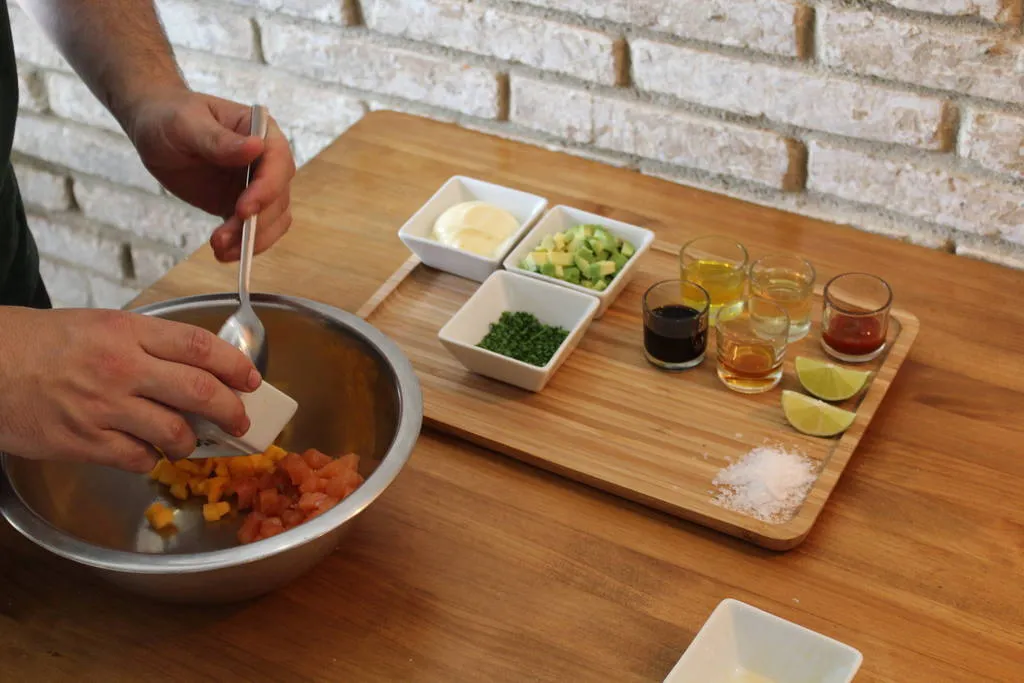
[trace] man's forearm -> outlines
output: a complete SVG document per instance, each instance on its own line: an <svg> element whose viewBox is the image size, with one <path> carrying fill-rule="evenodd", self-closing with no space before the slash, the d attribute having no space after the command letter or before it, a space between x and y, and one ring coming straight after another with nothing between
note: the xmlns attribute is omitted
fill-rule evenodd
<svg viewBox="0 0 1024 683"><path fill-rule="evenodd" d="M136 103L150 93L163 88L184 86L184 82L177 68L170 45L160 23L152 0L19 0L25 9L31 13L93 92L126 128L130 125L131 112Z"/></svg>

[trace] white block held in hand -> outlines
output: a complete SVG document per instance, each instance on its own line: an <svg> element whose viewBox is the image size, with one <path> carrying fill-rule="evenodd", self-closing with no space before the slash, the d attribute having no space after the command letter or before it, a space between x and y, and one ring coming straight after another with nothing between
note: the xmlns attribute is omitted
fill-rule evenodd
<svg viewBox="0 0 1024 683"><path fill-rule="evenodd" d="M227 457L264 452L281 433L297 410L297 402L265 381L255 391L248 393L237 392L250 420L249 430L239 438L229 435L211 423L194 415L185 415L197 437L197 448L188 458Z"/></svg>

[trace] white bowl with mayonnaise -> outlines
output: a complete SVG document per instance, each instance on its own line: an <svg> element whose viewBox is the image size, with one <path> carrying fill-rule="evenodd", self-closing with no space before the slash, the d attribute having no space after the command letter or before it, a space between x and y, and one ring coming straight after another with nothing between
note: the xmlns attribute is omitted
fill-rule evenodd
<svg viewBox="0 0 1024 683"><path fill-rule="evenodd" d="M500 268L504 259L535 223L549 204L544 198L514 189L462 176L453 176L399 230L399 238L425 265L482 283L492 273Z"/></svg>

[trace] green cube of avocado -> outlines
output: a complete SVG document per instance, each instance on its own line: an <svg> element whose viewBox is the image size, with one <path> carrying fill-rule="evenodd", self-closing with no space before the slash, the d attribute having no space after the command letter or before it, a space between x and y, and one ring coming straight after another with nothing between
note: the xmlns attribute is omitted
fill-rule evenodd
<svg viewBox="0 0 1024 683"><path fill-rule="evenodd" d="M554 276L560 279L564 279L564 267L560 265L554 265L555 271Z"/></svg>
<svg viewBox="0 0 1024 683"><path fill-rule="evenodd" d="M550 254L545 251L534 251L529 256L538 267L544 265L550 261Z"/></svg>
<svg viewBox="0 0 1024 683"><path fill-rule="evenodd" d="M531 272L536 272L540 269L537 263L532 259L532 255L528 255L527 257L520 262L520 268Z"/></svg>
<svg viewBox="0 0 1024 683"><path fill-rule="evenodd" d="M616 272L621 271L625 266L628 260L628 258L620 253L616 252L611 254L610 259L616 266Z"/></svg>
<svg viewBox="0 0 1024 683"><path fill-rule="evenodd" d="M580 225L577 225L567 231L565 233L573 239L584 238L588 237L587 236L584 230L584 226Z"/></svg>
<svg viewBox="0 0 1024 683"><path fill-rule="evenodd" d="M582 259L588 263L596 261L596 256L592 250L588 247L584 247L574 252L574 257L577 258Z"/></svg>
<svg viewBox="0 0 1024 683"><path fill-rule="evenodd" d="M565 281L576 284L580 284L581 278L581 273L578 267L573 266L569 266L564 268L563 276L562 276Z"/></svg>
<svg viewBox="0 0 1024 683"><path fill-rule="evenodd" d="M606 280L602 279L595 282L593 289L598 292L606 290L609 284Z"/></svg>
<svg viewBox="0 0 1024 683"><path fill-rule="evenodd" d="M600 280L609 275L613 275L616 271L616 267L614 262L602 260L591 264L588 275L592 280Z"/></svg>
<svg viewBox="0 0 1024 683"><path fill-rule="evenodd" d="M556 251L564 251L566 246L570 240L566 233L556 233L552 236Z"/></svg>
<svg viewBox="0 0 1024 683"><path fill-rule="evenodd" d="M556 273L556 266L549 262L540 265L539 272L543 275L551 277L555 277Z"/></svg>
<svg viewBox="0 0 1024 683"><path fill-rule="evenodd" d="M574 259L573 255L567 252L556 251L549 254L548 253L549 261L557 266L568 266L573 264Z"/></svg>
<svg viewBox="0 0 1024 683"><path fill-rule="evenodd" d="M543 238L539 247L537 248L542 251L550 252L555 250L555 245L554 238L550 235L548 235Z"/></svg>
<svg viewBox="0 0 1024 683"><path fill-rule="evenodd" d="M635 249L631 243L627 241L623 240L622 244L619 250L620 253L628 259L635 254Z"/></svg>

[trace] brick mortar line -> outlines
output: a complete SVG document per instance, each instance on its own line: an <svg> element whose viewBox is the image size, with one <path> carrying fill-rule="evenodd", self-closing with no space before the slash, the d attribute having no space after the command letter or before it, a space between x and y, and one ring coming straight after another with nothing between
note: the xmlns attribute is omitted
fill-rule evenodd
<svg viewBox="0 0 1024 683"><path fill-rule="evenodd" d="M68 224L73 230L75 222L83 222L96 229L98 234L127 246L136 246L178 257L187 255L183 249L129 232L86 214L80 208L68 209L57 211L49 211L41 207L25 202L26 214L39 216L51 222L61 224Z"/></svg>
<svg viewBox="0 0 1024 683"><path fill-rule="evenodd" d="M85 275L98 278L103 280L110 284L128 288L140 288L141 284L136 281L129 279L123 279L112 278L109 273L105 273L94 269L79 263L70 262L60 257L52 255L48 254L40 254L40 258L53 264L71 270L81 273ZM89 294L92 294L91 289Z"/></svg>
<svg viewBox="0 0 1024 683"><path fill-rule="evenodd" d="M884 17L930 26L939 26L944 28L963 29L965 24L972 29L1013 32L1014 24L1006 24L990 21L978 15L950 15L906 9L887 4L882 0L798 0L816 8L821 7L839 10L853 10L868 11Z"/></svg>

